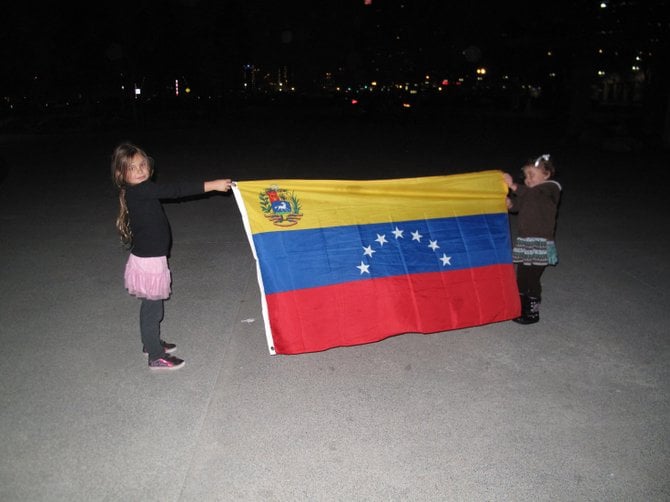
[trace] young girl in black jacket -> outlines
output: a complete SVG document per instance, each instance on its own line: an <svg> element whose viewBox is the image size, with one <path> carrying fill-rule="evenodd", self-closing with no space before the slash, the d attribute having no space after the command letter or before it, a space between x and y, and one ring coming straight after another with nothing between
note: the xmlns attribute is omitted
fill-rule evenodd
<svg viewBox="0 0 670 502"><path fill-rule="evenodd" d="M148 355L148 367L153 370L172 370L181 368L185 361L170 354L176 349L176 345L160 340L160 324L163 318L164 308L163 301L169 297L171 292L171 275L167 260L171 244L171 233L169 223L161 203L162 199L176 199L212 191L229 191L231 184L231 179L163 184L152 182L153 161L141 148L129 143L122 143L113 151L111 168L113 181L119 190L119 213L116 223L122 242L130 247L131 252L126 265L124 277L125 286L129 293L141 299L140 316L140 332L144 350Z"/></svg>

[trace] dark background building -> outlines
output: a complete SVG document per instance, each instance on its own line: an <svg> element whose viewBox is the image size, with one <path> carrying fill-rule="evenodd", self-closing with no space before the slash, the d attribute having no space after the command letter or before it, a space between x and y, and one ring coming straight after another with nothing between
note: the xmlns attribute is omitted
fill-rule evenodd
<svg viewBox="0 0 670 502"><path fill-rule="evenodd" d="M459 102L464 106L483 106L517 112L545 110L566 114L566 128L578 135L594 107L626 115L638 110L648 131L668 135L668 9L666 0L630 0L543 2L450 2L385 0L330 2L279 2L188 0L99 3L59 2L54 1L13 3L4 7L0 45L3 64L2 114L43 113L79 106L96 113L109 108L137 114L137 107L152 102L162 107L194 105L219 108L222 102L269 95L326 96L335 99L357 99L395 102L419 110L417 103Z"/></svg>

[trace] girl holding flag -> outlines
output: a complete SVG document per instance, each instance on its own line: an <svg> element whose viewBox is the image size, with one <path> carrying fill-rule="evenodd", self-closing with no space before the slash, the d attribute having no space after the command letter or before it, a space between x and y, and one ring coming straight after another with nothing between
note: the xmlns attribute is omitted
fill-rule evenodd
<svg viewBox="0 0 670 502"><path fill-rule="evenodd" d="M554 180L555 169L548 153L528 162L522 168L524 184L516 184L510 174L504 173L504 179L511 192L506 201L510 213L518 213L518 232L513 249L513 260L517 265L517 282L521 299L522 315L513 321L523 324L531 324L539 321L539 310L541 299L541 277L547 265L555 266L558 262L555 240L556 221L562 188L560 184Z"/></svg>
<svg viewBox="0 0 670 502"><path fill-rule="evenodd" d="M231 179L161 184L153 182L153 160L139 147L129 143L122 143L113 151L111 167L113 181L119 191L119 213L115 224L122 241L130 250L124 276L125 286L129 293L141 299L140 318L140 332L144 350L148 355L148 365L151 370L172 370L182 368L184 360L171 355L177 346L160 339L160 324L163 318L164 308L163 301L171 295L171 275L167 260L171 245L171 232L167 217L162 207L161 200L176 199L212 191L227 192L231 187Z"/></svg>

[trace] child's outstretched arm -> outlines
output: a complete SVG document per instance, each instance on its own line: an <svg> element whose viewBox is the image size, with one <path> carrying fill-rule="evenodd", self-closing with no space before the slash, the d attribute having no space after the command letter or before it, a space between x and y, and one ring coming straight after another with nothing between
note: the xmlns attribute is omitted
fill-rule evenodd
<svg viewBox="0 0 670 502"><path fill-rule="evenodd" d="M516 192L518 187L516 183L515 184L511 175L507 173L503 173L504 180L508 187L512 192ZM513 197L507 196L505 200L507 208L509 212L516 212L515 204L513 198L516 199L516 196Z"/></svg>
<svg viewBox="0 0 670 502"><path fill-rule="evenodd" d="M503 177L505 182L508 186L513 192L516 192L518 186L517 185L513 180L512 176L508 173L503 173Z"/></svg>
<svg viewBox="0 0 670 502"><path fill-rule="evenodd" d="M231 179L216 179L218 180L206 181L204 183L204 191L207 192L214 191L227 192L231 187Z"/></svg>

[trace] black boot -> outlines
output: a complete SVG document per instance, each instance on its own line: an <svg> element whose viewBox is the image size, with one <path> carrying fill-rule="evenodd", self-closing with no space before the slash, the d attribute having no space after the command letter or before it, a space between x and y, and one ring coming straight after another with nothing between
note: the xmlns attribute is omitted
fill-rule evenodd
<svg viewBox="0 0 670 502"><path fill-rule="evenodd" d="M531 324L539 322L539 317L540 297L533 297L522 294L520 295L522 311L521 316L514 319L512 321L522 324Z"/></svg>

